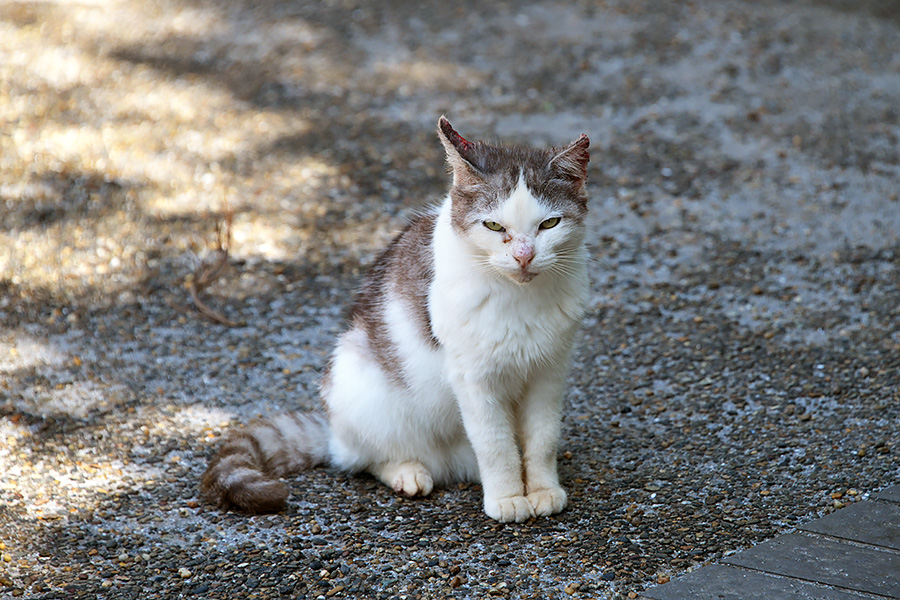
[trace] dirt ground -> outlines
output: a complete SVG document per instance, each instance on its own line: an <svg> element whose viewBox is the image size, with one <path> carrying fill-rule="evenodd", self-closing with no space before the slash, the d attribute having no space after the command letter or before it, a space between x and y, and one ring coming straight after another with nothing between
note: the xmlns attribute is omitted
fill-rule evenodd
<svg viewBox="0 0 900 600"><path fill-rule="evenodd" d="M0 1L0 598L622 598L900 482L900 9L894 0L504 2L110 0ZM448 182L434 125L442 113L467 137L543 145L590 136L592 303L578 342L559 459L571 506L560 515L520 525L496 525L481 513L478 486L437 490L428 500L404 500L370 479L320 469L294 478L288 511L263 518L221 513L199 501L197 481L227 425L279 410L316 408L316 384L360 274L409 215L442 197ZM231 218L228 268L199 296L209 311L199 312L189 290L216 259L216 227Z"/></svg>

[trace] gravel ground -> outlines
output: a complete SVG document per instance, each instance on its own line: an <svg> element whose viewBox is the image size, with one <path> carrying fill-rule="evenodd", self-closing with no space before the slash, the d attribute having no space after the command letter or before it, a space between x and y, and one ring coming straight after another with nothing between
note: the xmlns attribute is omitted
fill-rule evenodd
<svg viewBox="0 0 900 600"><path fill-rule="evenodd" d="M900 480L900 157L900 9L893 0L740 1L531 3L367 2L59 0L0 3L0 597L47 598L629 598L645 587L782 532ZM409 214L443 195L447 180L433 127L442 112L468 137L562 144L585 132L591 136L593 303L579 339L561 448L561 472L572 503L563 514L520 525L497 525L482 515L477 485L439 490L424 501L403 499L369 479L320 470L294 478L288 511L263 518L221 513L199 502L197 481L227 425L282 409L315 408L315 385L361 272ZM203 296L210 308L240 324L231 328L204 320L193 308L187 286L198 267L215 259L215 227L230 209L234 214L228 270Z"/></svg>

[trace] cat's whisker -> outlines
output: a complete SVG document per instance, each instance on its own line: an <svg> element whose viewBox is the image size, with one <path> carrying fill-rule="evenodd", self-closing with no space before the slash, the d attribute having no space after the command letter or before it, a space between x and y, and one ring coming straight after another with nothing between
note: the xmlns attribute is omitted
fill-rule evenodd
<svg viewBox="0 0 900 600"><path fill-rule="evenodd" d="M561 253L557 255L556 262L579 265L585 263L586 263L590 266L597 266L605 270L614 270L614 267L608 262L596 257L589 255L580 255L573 252Z"/></svg>
<svg viewBox="0 0 900 600"><path fill-rule="evenodd" d="M551 264L553 267L557 267L561 269L571 269L574 273L584 262L582 257L572 254L564 254L560 253L553 257Z"/></svg>
<svg viewBox="0 0 900 600"><path fill-rule="evenodd" d="M559 266L554 266L549 269L548 272L568 278L583 282L588 281L588 278L586 274L582 273L575 269L571 269Z"/></svg>
<svg viewBox="0 0 900 600"><path fill-rule="evenodd" d="M556 270L559 272L567 274L578 274L580 271L579 266L575 264L569 264L562 262L556 262L551 268Z"/></svg>
<svg viewBox="0 0 900 600"><path fill-rule="evenodd" d="M615 268L611 263L604 259L588 254L586 258L587 264L597 266L605 270L614 270Z"/></svg>
<svg viewBox="0 0 900 600"><path fill-rule="evenodd" d="M488 275L495 279L501 278L502 276L497 270L487 257L482 257L474 263L474 265L477 271L482 274Z"/></svg>

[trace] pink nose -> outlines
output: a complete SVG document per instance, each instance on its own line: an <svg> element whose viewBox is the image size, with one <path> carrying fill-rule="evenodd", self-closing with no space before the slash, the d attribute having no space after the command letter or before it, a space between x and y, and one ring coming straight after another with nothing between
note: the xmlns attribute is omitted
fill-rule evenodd
<svg viewBox="0 0 900 600"><path fill-rule="evenodd" d="M526 243L515 245L512 251L513 256L523 269L527 268L535 256L533 245Z"/></svg>

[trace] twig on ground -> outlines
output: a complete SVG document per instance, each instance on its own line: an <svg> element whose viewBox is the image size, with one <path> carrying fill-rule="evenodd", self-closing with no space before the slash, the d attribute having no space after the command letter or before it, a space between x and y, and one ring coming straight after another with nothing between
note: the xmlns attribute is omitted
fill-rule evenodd
<svg viewBox="0 0 900 600"><path fill-rule="evenodd" d="M231 229L234 212L225 198L223 202L223 219L216 223L216 244L213 254L215 258L211 261L207 260L203 261L192 274L188 276L186 284L190 292L193 303L200 316L208 320L231 327L237 327L243 323L233 321L206 305L199 295L220 277L227 266L231 241Z"/></svg>

